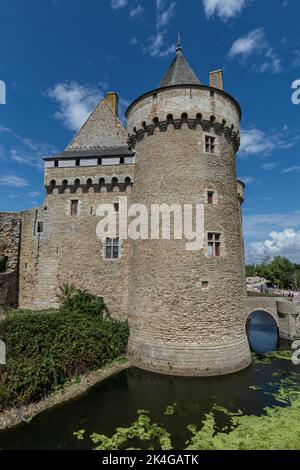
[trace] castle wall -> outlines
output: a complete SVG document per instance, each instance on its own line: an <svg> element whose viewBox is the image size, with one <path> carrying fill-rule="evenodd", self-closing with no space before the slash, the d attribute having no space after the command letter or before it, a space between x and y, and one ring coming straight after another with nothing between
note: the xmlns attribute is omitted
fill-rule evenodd
<svg viewBox="0 0 300 470"><path fill-rule="evenodd" d="M19 259L19 251L21 224L21 217L20 213L0 213L0 256L7 256L8 259L5 273L0 273L0 309L5 306L16 306L18 302L18 281Z"/></svg>
<svg viewBox="0 0 300 470"><path fill-rule="evenodd" d="M59 287L66 283L72 283L80 289L85 289L94 294L104 297L111 314L119 318L126 318L127 314L128 284L128 244L125 240L121 244L120 259L112 260L103 259L103 244L96 236L96 227L99 221L96 212L98 205L102 203L118 203L119 197L127 196L130 204L131 186L124 187L125 177L133 179L133 165L121 165L113 167L67 168L55 168L46 170L45 179L46 186L52 181L56 182L55 186L48 187L48 193L43 205L37 209L24 214L20 271L20 307L40 309L58 307L58 301ZM77 216L70 216L70 200L79 200L79 211ZM111 182L111 175L116 176L122 184L112 187ZM84 183L89 176L95 183L94 187L86 188ZM43 222L43 232L38 234L37 227L39 222ZM107 184L100 188L98 184L100 178L104 178ZM65 189L61 187L62 179L67 179L69 183ZM76 178L80 180L80 185L75 188L73 184Z"/></svg>
<svg viewBox="0 0 300 470"><path fill-rule="evenodd" d="M197 114L201 113L202 117L209 120L211 116L215 116L216 120L221 124L226 121L225 125L230 128L233 126L234 131L239 131L239 109L237 104L226 94L220 91L214 90L204 86L198 86L196 87L184 87L186 88L171 87L168 89L156 90L156 97L151 94L147 95L142 99L134 103L127 113L128 125L128 131L130 135L134 134L134 128L141 129L143 121L148 125L152 123L154 117L158 117L159 121L165 121L167 116L170 114L177 118L181 117L182 113L188 113L189 118L196 118Z"/></svg>
<svg viewBox="0 0 300 470"><path fill-rule="evenodd" d="M190 99L188 89L162 90L156 99L150 97L142 98L129 112L129 128L136 146L135 184L133 190L133 202L143 203L148 207L154 203L181 204L205 204L205 224L204 249L190 252L185 250L185 240L164 241L158 240L132 241L130 263L129 302L129 319L131 331L129 352L133 360L138 366L159 372L184 375L213 375L232 372L250 365L251 357L246 335L245 288L245 275L241 225L240 199L237 188L235 159L236 145L222 126L209 125L210 114L215 106L217 117L226 119L227 123L234 122L237 127L239 117L235 105L229 102L222 107L217 102L224 97L217 96L215 105L211 104L207 117L193 93ZM208 232L220 233L221 239L221 257L208 257ZM214 155L205 152L205 135L214 136L216 146ZM207 204L207 189L214 189L216 198L215 204ZM199 113L208 123L189 121ZM194 111L194 116L190 116L187 102ZM166 123L169 112L173 119ZM182 117L182 112L187 112L188 116Z"/></svg>

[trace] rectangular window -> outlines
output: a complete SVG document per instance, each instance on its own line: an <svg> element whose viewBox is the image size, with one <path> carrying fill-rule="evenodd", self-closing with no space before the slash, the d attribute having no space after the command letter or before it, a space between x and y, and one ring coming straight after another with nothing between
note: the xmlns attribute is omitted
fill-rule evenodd
<svg viewBox="0 0 300 470"><path fill-rule="evenodd" d="M125 157L121 157L120 160L120 164L124 164L125 162Z"/></svg>
<svg viewBox="0 0 300 470"><path fill-rule="evenodd" d="M76 166L80 166L80 159L76 159Z"/></svg>
<svg viewBox="0 0 300 470"><path fill-rule="evenodd" d="M208 191L207 194L207 200L208 204L213 204L214 202L214 192L212 191Z"/></svg>
<svg viewBox="0 0 300 470"><path fill-rule="evenodd" d="M57 167L59 166L59 161L57 160L54 161L54 166Z"/></svg>
<svg viewBox="0 0 300 470"><path fill-rule="evenodd" d="M221 255L221 235L218 233L208 233L208 256L215 257L220 257Z"/></svg>
<svg viewBox="0 0 300 470"><path fill-rule="evenodd" d="M114 206L115 211L118 212L119 212L119 203L115 203Z"/></svg>
<svg viewBox="0 0 300 470"><path fill-rule="evenodd" d="M78 200L72 200L71 203L71 216L77 216L78 214Z"/></svg>
<svg viewBox="0 0 300 470"><path fill-rule="evenodd" d="M98 165L102 165L102 158L98 158Z"/></svg>
<svg viewBox="0 0 300 470"><path fill-rule="evenodd" d="M207 135L206 137L205 135L205 149L206 153L209 153L214 154L215 152L215 137L212 137Z"/></svg>
<svg viewBox="0 0 300 470"><path fill-rule="evenodd" d="M208 289L209 287L209 283L207 281L203 281L202 284L202 288L204 289Z"/></svg>
<svg viewBox="0 0 300 470"><path fill-rule="evenodd" d="M37 233L43 233L44 229L44 225L43 222L38 222L37 225Z"/></svg>
<svg viewBox="0 0 300 470"><path fill-rule="evenodd" d="M105 252L105 258L108 259L118 259L120 254L120 247L119 238L111 239L112 238L108 238L106 239Z"/></svg>

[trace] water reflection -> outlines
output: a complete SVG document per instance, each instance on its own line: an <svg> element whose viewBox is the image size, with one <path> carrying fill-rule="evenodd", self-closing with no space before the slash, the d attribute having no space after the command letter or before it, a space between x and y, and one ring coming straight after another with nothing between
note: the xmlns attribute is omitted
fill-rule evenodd
<svg viewBox="0 0 300 470"><path fill-rule="evenodd" d="M263 311L257 311L252 313L249 319L247 326L247 331L251 350L259 354L264 354L268 352L273 351L278 349L279 340L278 329L277 324L273 317L267 313Z"/></svg>

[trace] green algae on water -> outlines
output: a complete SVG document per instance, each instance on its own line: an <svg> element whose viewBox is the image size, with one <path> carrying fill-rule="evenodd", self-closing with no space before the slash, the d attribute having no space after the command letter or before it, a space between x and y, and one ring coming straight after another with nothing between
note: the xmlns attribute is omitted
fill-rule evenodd
<svg viewBox="0 0 300 470"><path fill-rule="evenodd" d="M169 416L171 416L175 414L176 410L177 406L178 407L177 403L173 403L173 404L166 407L166 411L165 409L164 415Z"/></svg>
<svg viewBox="0 0 300 470"><path fill-rule="evenodd" d="M202 423L189 425L185 427L189 436L186 441L184 450L300 450L300 402L299 373L291 372L286 376L268 385L274 390L264 393L272 395L279 406L267 407L261 416L245 415L240 409L234 412L220 406L214 405L211 412L207 413ZM115 433L110 437L103 435L95 434L91 436L92 442L97 446L95 450L128 450L134 448L149 450L171 450L173 447L171 434L164 424L159 425L153 422L147 411L139 409L137 419L127 428L117 428ZM229 425L220 430L217 424L217 418L221 413L229 419ZM179 405L172 404L165 411L166 416L173 414ZM83 430L75 434L78 439L83 439L84 435ZM254 392L260 387L252 386Z"/></svg>

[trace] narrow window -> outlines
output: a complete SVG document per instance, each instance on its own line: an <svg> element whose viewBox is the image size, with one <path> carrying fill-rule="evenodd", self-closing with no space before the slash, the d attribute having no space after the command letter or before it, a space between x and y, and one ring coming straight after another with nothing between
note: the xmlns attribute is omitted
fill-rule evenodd
<svg viewBox="0 0 300 470"><path fill-rule="evenodd" d="M206 153L209 153L214 154L215 152L215 137L212 137L207 135L206 137L205 135L205 149Z"/></svg>
<svg viewBox="0 0 300 470"><path fill-rule="evenodd" d="M37 233L43 233L44 229L44 223L42 222L38 222L37 225Z"/></svg>
<svg viewBox="0 0 300 470"><path fill-rule="evenodd" d="M78 200L72 200L71 203L71 216L77 216L78 214Z"/></svg>
<svg viewBox="0 0 300 470"><path fill-rule="evenodd" d="M111 239L113 238L107 238L106 240L105 251L105 255L106 259L117 259L119 258L120 250L119 238Z"/></svg>
<svg viewBox="0 0 300 470"><path fill-rule="evenodd" d="M210 93L210 97L213 98L214 96L214 91L211 90Z"/></svg>
<svg viewBox="0 0 300 470"><path fill-rule="evenodd" d="M80 166L80 159L76 159L76 166Z"/></svg>
<svg viewBox="0 0 300 470"><path fill-rule="evenodd" d="M115 203L114 206L115 211L118 212L119 212L119 203Z"/></svg>
<svg viewBox="0 0 300 470"><path fill-rule="evenodd" d="M122 157L120 159L120 164L124 164L125 163L125 159L126 158Z"/></svg>
<svg viewBox="0 0 300 470"><path fill-rule="evenodd" d="M218 233L208 233L208 255L212 257L220 257L221 255L221 235Z"/></svg>
<svg viewBox="0 0 300 470"><path fill-rule="evenodd" d="M153 96L153 101L156 101L157 99L157 95L158 97L157 93L154 93Z"/></svg>
<svg viewBox="0 0 300 470"><path fill-rule="evenodd" d="M207 200L208 204L213 204L214 202L214 192L212 191L208 191L207 194Z"/></svg>
<svg viewBox="0 0 300 470"><path fill-rule="evenodd" d="M102 158L98 158L98 165L102 165Z"/></svg>
<svg viewBox="0 0 300 470"><path fill-rule="evenodd" d="M54 166L57 167L59 166L59 161L57 160L54 161Z"/></svg>

